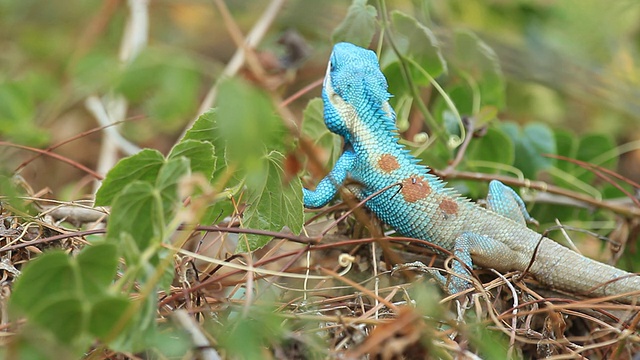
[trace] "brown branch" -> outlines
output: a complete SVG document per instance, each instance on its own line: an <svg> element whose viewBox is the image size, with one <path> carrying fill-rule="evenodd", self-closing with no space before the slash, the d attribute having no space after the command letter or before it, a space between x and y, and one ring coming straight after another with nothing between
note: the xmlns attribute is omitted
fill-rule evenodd
<svg viewBox="0 0 640 360"><path fill-rule="evenodd" d="M309 92L315 88L323 84L324 79L320 79L315 81L307 85L298 91L282 101L280 104L280 107L286 107L291 103L299 98L303 95Z"/></svg>
<svg viewBox="0 0 640 360"><path fill-rule="evenodd" d="M640 190L640 184L637 183L615 172L600 166L579 160L559 155L551 154L543 154L543 156L557 159L562 160L573 163L582 167L586 169L594 169L605 173L613 177L625 182L630 185Z"/></svg>
<svg viewBox="0 0 640 360"><path fill-rule="evenodd" d="M60 142L50 146L41 153L30 158L21 163L13 172L17 172L28 165L28 164L42 156L47 153L50 153L57 148L78 139L89 135L93 133L98 132L108 127L114 126L124 122L129 121L138 120L143 117L138 117L136 118L128 119L112 123L105 126L100 126L80 133Z"/></svg>
<svg viewBox="0 0 640 360"><path fill-rule="evenodd" d="M85 166L75 161L55 153L40 149L11 143L3 141L0 141L0 146L13 147L38 153L51 157L68 164L76 168L85 172L90 175L96 179L101 180L104 178L99 174Z"/></svg>
<svg viewBox="0 0 640 360"><path fill-rule="evenodd" d="M562 160L575 164L587 170L591 171L599 178L605 181L618 189L634 202L635 205L640 208L640 201L634 195L630 193L610 178L607 176L610 176L626 183L637 189L640 189L640 184L637 183L615 172L600 166L586 162L558 155L550 154L544 154L544 156Z"/></svg>
<svg viewBox="0 0 640 360"><path fill-rule="evenodd" d="M257 229L250 229L233 227L233 228L213 226L197 226L189 228L183 225L178 228L178 230L187 230L204 231L243 234L247 234L267 236L286 239L295 242L303 244L317 244L320 240L319 238L315 238L290 234Z"/></svg>
<svg viewBox="0 0 640 360"><path fill-rule="evenodd" d="M453 171L446 178L483 181L498 180L508 185L529 188L541 191L565 196L595 207L607 209L626 216L640 217L640 208L626 206L611 201L595 199L587 195L569 190L540 181L523 180L503 175L487 174L471 172L457 171ZM433 170L439 177L440 172Z"/></svg>

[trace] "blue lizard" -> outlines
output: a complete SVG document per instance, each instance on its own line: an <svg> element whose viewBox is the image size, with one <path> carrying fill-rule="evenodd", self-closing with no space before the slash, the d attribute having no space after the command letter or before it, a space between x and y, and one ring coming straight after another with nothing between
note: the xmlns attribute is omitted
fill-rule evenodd
<svg viewBox="0 0 640 360"><path fill-rule="evenodd" d="M528 270L539 282L558 289L595 296L621 295L618 300L626 302L639 301L640 277L583 256L537 233L526 226L526 222L532 220L519 196L510 188L497 181L491 181L486 209L460 196L414 157L399 143L394 111L390 105L386 79L380 70L375 52L347 43L337 43L331 54L322 90L326 128L344 138L344 151L329 174L319 182L315 190L302 189L305 207L316 208L323 206L333 199L343 184L361 200L383 189L389 188L366 201L366 206L383 221L405 236L426 240L449 250L461 261L453 260L451 268L456 275L446 278L437 271L431 273L452 294L470 287L468 268L474 265L495 269L499 271Z"/></svg>

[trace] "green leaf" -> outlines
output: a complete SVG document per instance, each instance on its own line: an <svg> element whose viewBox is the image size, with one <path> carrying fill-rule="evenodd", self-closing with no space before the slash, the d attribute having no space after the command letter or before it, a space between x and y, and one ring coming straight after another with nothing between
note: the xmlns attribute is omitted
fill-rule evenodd
<svg viewBox="0 0 640 360"><path fill-rule="evenodd" d="M422 151L416 154L422 163L433 169L443 169L447 167L449 163L453 158L453 151L445 142L441 141L433 141L429 146L427 151Z"/></svg>
<svg viewBox="0 0 640 360"><path fill-rule="evenodd" d="M198 118L192 127L187 131L185 135L181 140L181 142L188 140L193 140L209 142L215 144L217 136L215 136L215 125L216 109L210 109L198 117Z"/></svg>
<svg viewBox="0 0 640 360"><path fill-rule="evenodd" d="M332 43L345 42L349 42L362 47L368 47L376 31L376 22L377 12L374 6L367 5L367 0L354 0L348 10L345 18L334 31L332 35Z"/></svg>
<svg viewBox="0 0 640 360"><path fill-rule="evenodd" d="M579 141L575 135L567 131L556 131L554 134L558 156L559 155L570 158L575 158ZM556 160L556 167L561 171L561 175L552 174L554 181L558 186L571 188L574 186L571 181L566 181L568 180L564 174L575 174L578 167L569 161L561 160Z"/></svg>
<svg viewBox="0 0 640 360"><path fill-rule="evenodd" d="M19 212L23 212L28 213L29 207L28 203L24 201L26 193L22 187L18 185L18 181L14 181L14 177L5 175L4 169L0 169L0 193L4 198L2 202L5 202L15 209Z"/></svg>
<svg viewBox="0 0 640 360"><path fill-rule="evenodd" d="M14 311L28 314L50 305L52 301L58 298L65 298L78 295L77 290L77 280L75 272L70 262L68 255L60 251L54 251L43 254L28 263L14 286L12 295L10 301L10 308Z"/></svg>
<svg viewBox="0 0 640 360"><path fill-rule="evenodd" d="M35 105L26 90L16 83L4 83L0 85L0 123L8 125L12 123L17 124L22 121L31 121L31 120L35 113ZM5 127L2 127L3 131L7 131Z"/></svg>
<svg viewBox="0 0 640 360"><path fill-rule="evenodd" d="M177 191L177 185L180 179L189 173L189 160L183 156L169 160L160 167L153 184L139 180L134 181L125 187L115 199L112 206L110 219L107 228L107 239L121 244L127 262L135 262L139 254L162 239L164 230L167 223L174 215L176 210L180 203ZM130 237L122 238L122 234L128 234L135 243L135 250L125 241Z"/></svg>
<svg viewBox="0 0 640 360"><path fill-rule="evenodd" d="M185 329L181 327L175 326L171 323L160 324L160 328L155 337L151 341L151 346L159 353L167 359L177 359L182 358L193 349L193 342Z"/></svg>
<svg viewBox="0 0 640 360"><path fill-rule="evenodd" d="M233 213L235 209L234 204L230 201L225 199L217 202L213 205L209 206L200 220L202 224L209 224L216 223Z"/></svg>
<svg viewBox="0 0 640 360"><path fill-rule="evenodd" d="M182 156L169 159L161 168L158 174L155 184L156 188L163 194L165 193L172 198L177 199L177 185L182 177L190 174L190 161L187 157Z"/></svg>
<svg viewBox="0 0 640 360"><path fill-rule="evenodd" d="M147 348L156 337L157 329L156 321L157 307L157 300L156 296L148 296L147 298L134 300L142 302L137 310L128 321L129 326L126 327L119 332L117 338L112 341L108 344L111 349L122 352L139 352ZM99 331L98 326L94 330ZM104 304L107 306L109 302ZM121 304L116 306L123 306Z"/></svg>
<svg viewBox="0 0 640 360"><path fill-rule="evenodd" d="M263 175L263 182L254 184L247 182L249 197L248 202L249 206L245 212L244 227L264 230L281 231L285 225L294 233L298 233L302 228L303 219L302 190L300 180L296 179L284 185L282 163L284 156L280 153L274 151L267 157L268 167ZM259 249L268 243L269 237L252 235L248 236L241 235L238 244L237 252L242 252Z"/></svg>
<svg viewBox="0 0 640 360"><path fill-rule="evenodd" d="M39 90L28 86L31 84L18 83L16 82L0 83L0 134L14 141L34 146L43 145L48 141L48 135L46 131L34 123L36 112L36 106L37 94L33 93Z"/></svg>
<svg viewBox="0 0 640 360"><path fill-rule="evenodd" d="M139 252L143 252L150 245L152 240L158 241L165 224L164 214L161 196L159 192L151 184L137 180L126 186L113 202L111 213L107 228L107 239L110 240L120 241L120 237L122 233L130 234ZM128 252L126 247L123 247L125 257L128 262L135 261L132 253Z"/></svg>
<svg viewBox="0 0 640 360"><path fill-rule="evenodd" d="M130 101L144 109L151 119L164 130L175 129L181 125L181 120L190 115L196 109L201 75L197 71L197 66L189 56L174 52L170 54L164 49L150 45L139 54L125 69L120 77L115 91L121 93Z"/></svg>
<svg viewBox="0 0 640 360"><path fill-rule="evenodd" d="M499 165L512 165L515 159L515 153L514 146L511 140L503 131L498 128L493 127L489 127L486 134L482 137L472 140L468 147L464 158L465 162L469 164L469 169L477 172L480 168L484 172L493 173L497 173L501 171ZM474 161L492 162L499 166L495 168L488 168L485 166L474 166Z"/></svg>
<svg viewBox="0 0 640 360"><path fill-rule="evenodd" d="M331 132L328 130L324 121L323 108L323 102L321 98L315 98L310 100L303 112L302 133L314 139L315 143L319 143L322 138Z"/></svg>
<svg viewBox="0 0 640 360"><path fill-rule="evenodd" d="M189 174L190 168L190 163L188 158L184 157L172 158L165 164L162 167L158 175L156 182L156 189L159 193L162 199L162 214L164 221L167 221L175 216L175 212L181 203L178 194L178 183L183 177Z"/></svg>
<svg viewBox="0 0 640 360"><path fill-rule="evenodd" d="M123 231L118 234L111 234L107 233L107 240L112 241L117 244L126 261L127 264L137 264L140 257L143 249L139 249L136 239L130 234L124 231Z"/></svg>
<svg viewBox="0 0 640 360"><path fill-rule="evenodd" d="M302 133L309 138L314 139L315 144L319 145L320 148L325 149L330 149L335 152L341 153L342 147L340 137L332 133L328 130L324 121L323 106L322 98L313 98L308 104L303 113L302 129Z"/></svg>
<svg viewBox="0 0 640 360"><path fill-rule="evenodd" d="M176 278L176 269L172 266L166 266L162 275L158 281L157 287L165 291L165 293L170 293L172 284ZM151 261L154 266L154 273L157 267L156 265L162 263L160 262L168 257L172 257L175 255L173 251L165 248L160 248L156 254L155 258L152 258ZM155 273L152 274L155 276Z"/></svg>
<svg viewBox="0 0 640 360"><path fill-rule="evenodd" d="M216 164L216 158L214 155L214 146L209 142L194 140L183 140L173 147L168 157L169 160L183 156L190 160L190 164L191 172L195 173L198 172L204 175L209 180L211 180Z"/></svg>
<svg viewBox="0 0 640 360"><path fill-rule="evenodd" d="M462 136L462 129L463 125L460 118L452 111L446 106L441 113L441 118L442 118L441 122L444 126L444 128L448 134L458 136Z"/></svg>
<svg viewBox="0 0 640 360"><path fill-rule="evenodd" d="M54 300L47 303L43 308L31 310L29 316L32 321L48 330L64 343L70 344L84 333L84 328L87 316L83 310L84 304L78 299L72 296L58 297ZM87 347L90 343L90 339L85 339Z"/></svg>
<svg viewBox="0 0 640 360"><path fill-rule="evenodd" d="M461 116L473 114L473 93L469 88L461 84L457 84L447 88L446 93L454 104L458 112ZM438 116L444 124L449 134L453 134L461 136L460 127L461 125L458 117L453 114L451 109L443 97L437 97L434 106L434 115ZM452 123L448 120L453 120L453 125ZM452 119L447 119L448 117Z"/></svg>
<svg viewBox="0 0 640 360"><path fill-rule="evenodd" d="M45 332L38 326L27 326L21 328L20 334L12 338L11 345L0 348L0 358L5 359L52 360L52 349L55 349L56 359L80 359L87 349L71 349L67 347L60 346L59 341L51 334ZM12 354L10 357L8 354Z"/></svg>
<svg viewBox="0 0 640 360"><path fill-rule="evenodd" d="M113 329L119 322L123 315L131 305L131 301L128 297L121 295L116 295L103 298L96 302L92 308L89 319L89 331L95 336L104 340L105 337L110 334ZM131 323L130 318L129 321L125 323L125 327Z"/></svg>
<svg viewBox="0 0 640 360"><path fill-rule="evenodd" d="M575 134L567 131L557 130L554 134L555 140L556 142L557 154L560 155L571 158L575 158L577 150L578 140ZM561 161L557 164L560 169L569 162Z"/></svg>
<svg viewBox="0 0 640 360"><path fill-rule="evenodd" d="M288 329L291 323L283 323L276 314L274 309L263 306L256 305L251 307L247 316L239 316L232 320L221 326L212 327L213 335L215 339L219 341L220 347L230 354L239 359L260 359L265 357L262 349L269 347L272 344L280 344L286 338L286 334L293 330Z"/></svg>
<svg viewBox="0 0 640 360"><path fill-rule="evenodd" d="M617 156L611 156L605 159L600 158L602 154L609 153L616 146L613 137L609 134L588 134L581 137L578 146L576 153L576 159L585 162L603 167L607 169L614 170L617 165ZM595 176L591 171L581 167L576 170L576 175L582 180L586 182L591 182Z"/></svg>
<svg viewBox="0 0 640 360"><path fill-rule="evenodd" d="M555 139L558 149L558 154L573 159L579 160L590 164L602 166L608 169L615 169L617 166L617 156L611 156L603 159L602 155L607 153L611 154L611 149L615 148L615 142L611 135L605 134L588 134L578 139L574 134L564 131L560 131L555 133ZM557 168L562 172L556 176L553 176L554 182L560 186L571 188L581 188L584 192L584 188L577 183L591 184L596 177L593 172L578 165L569 160L556 160ZM609 196L622 196L622 193L616 189L605 186L601 189Z"/></svg>
<svg viewBox="0 0 640 360"><path fill-rule="evenodd" d="M200 82L200 75L195 71L185 66L177 66L178 64L168 64L168 66L163 66L155 76L157 78L157 87L154 88L153 95L146 102L145 107L150 118L159 120L164 128L171 129L178 129L181 125L181 120L192 113L197 105L198 93Z"/></svg>
<svg viewBox="0 0 640 360"><path fill-rule="evenodd" d="M479 93L474 95L480 96L480 106L492 105L500 109L504 107L505 89L504 79L499 60L492 48L491 48L474 34L468 31L458 30L455 35L455 43L454 55L451 60L457 72L461 73L463 78L468 82L471 81L475 84L469 84L470 88L478 89Z"/></svg>
<svg viewBox="0 0 640 360"><path fill-rule="evenodd" d="M475 347L476 345L482 358L491 359L505 359L509 357L509 344L508 339L502 332L494 331L479 325L477 330L471 334L470 341Z"/></svg>
<svg viewBox="0 0 640 360"><path fill-rule="evenodd" d="M107 174L96 194L96 206L107 206L111 205L115 197L129 184L137 180L151 184L154 183L162 165L165 161L164 157L156 150L146 149L136 154L121 160Z"/></svg>
<svg viewBox="0 0 640 360"><path fill-rule="evenodd" d="M103 296L111 283L113 282L116 274L118 263L118 249L115 244L103 242L88 246L83 249L76 259L78 265L79 275L84 296L89 299L93 299Z"/></svg>
<svg viewBox="0 0 640 360"><path fill-rule="evenodd" d="M84 93L89 93L93 92L104 93L108 92L109 88L116 83L121 73L122 68L116 54L111 51L107 52L102 47L87 53L77 60L69 64L70 66L68 73L70 73L73 83L69 85L79 89L82 89Z"/></svg>
<svg viewBox="0 0 640 360"><path fill-rule="evenodd" d="M218 127L217 120L218 114L217 109L213 108L200 115L192 127L186 133L181 142L182 143L191 140L211 143L213 147L212 160L206 160L204 164L213 163L213 175L209 178L212 182L219 174L223 173L226 168L226 142L220 138L220 133L217 129ZM202 220L206 223L215 219L229 215L233 209L233 205L223 201L213 204ZM198 171L201 165L199 165L204 159L194 155L191 165L193 172ZM206 171L203 167L202 172ZM202 154L203 158L206 155ZM219 165L216 164L220 161Z"/></svg>
<svg viewBox="0 0 640 360"><path fill-rule="evenodd" d="M88 316L88 310L91 306L91 301L102 298L115 276L118 263L117 249L114 244L99 243L83 249L75 259L60 251L54 251L42 255L28 264L16 284L10 301L11 311L26 315L29 321L47 330L63 343L84 349L94 340L85 333Z"/></svg>
<svg viewBox="0 0 640 360"><path fill-rule="evenodd" d="M422 282L420 286L414 286L407 288L408 295L412 300L416 306L411 310L417 312L422 316L434 319L441 319L446 312L441 303L435 284L428 282Z"/></svg>
<svg viewBox="0 0 640 360"><path fill-rule="evenodd" d="M222 82L219 89L218 104L215 132L225 143L221 146L217 143L213 143L219 151L225 149L226 160L248 168L258 166L259 159L266 154L268 149L284 150L286 133L282 120L277 116L273 105L265 93L237 79L229 79Z"/></svg>
<svg viewBox="0 0 640 360"><path fill-rule="evenodd" d="M501 124L500 128L509 136L515 145L515 158L514 165L521 170L526 178L535 179L538 172L552 166L556 160L541 156L544 154L556 154L556 145L553 133L547 125L540 123L530 123L521 129L516 123L506 122Z"/></svg>
<svg viewBox="0 0 640 360"><path fill-rule="evenodd" d="M434 79L447 71L447 64L442 55L440 45L436 37L431 30L419 22L414 18L399 11L394 11L391 13L392 23L396 31L395 36L396 47L402 56L412 59L414 61ZM400 72L396 54L392 51L387 51L382 62L391 66L389 67L385 66L385 70L388 74ZM430 81L413 65L409 65L411 78L416 84L423 85L429 85Z"/></svg>

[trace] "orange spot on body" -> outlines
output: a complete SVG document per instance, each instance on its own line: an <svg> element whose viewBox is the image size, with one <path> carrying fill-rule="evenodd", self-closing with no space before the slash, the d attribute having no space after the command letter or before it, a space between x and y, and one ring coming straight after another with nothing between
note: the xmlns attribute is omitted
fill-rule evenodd
<svg viewBox="0 0 640 360"><path fill-rule="evenodd" d="M425 198L431 193L431 189L429 183L422 177L413 177L413 176L403 180L401 192L403 196L405 201L412 203Z"/></svg>
<svg viewBox="0 0 640 360"><path fill-rule="evenodd" d="M395 156L394 156L390 154L382 154L378 161L378 166L383 172L388 173L389 173L399 168L400 166Z"/></svg>
<svg viewBox="0 0 640 360"><path fill-rule="evenodd" d="M459 206L457 202L455 200L446 198L440 202L439 207L445 214L450 215L456 214L458 212Z"/></svg>

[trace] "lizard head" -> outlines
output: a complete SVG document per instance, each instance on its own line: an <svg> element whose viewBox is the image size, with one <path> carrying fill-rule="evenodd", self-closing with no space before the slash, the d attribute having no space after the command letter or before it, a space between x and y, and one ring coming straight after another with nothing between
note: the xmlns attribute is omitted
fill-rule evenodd
<svg viewBox="0 0 640 360"><path fill-rule="evenodd" d="M388 102L390 95L387 90L387 81L380 69L377 57L374 52L349 43L339 43L334 46L329 62L323 85L323 97L325 117L325 122L329 130L342 136L350 142L353 135L363 126L377 128L376 124L367 124L367 122L395 122L395 116Z"/></svg>

